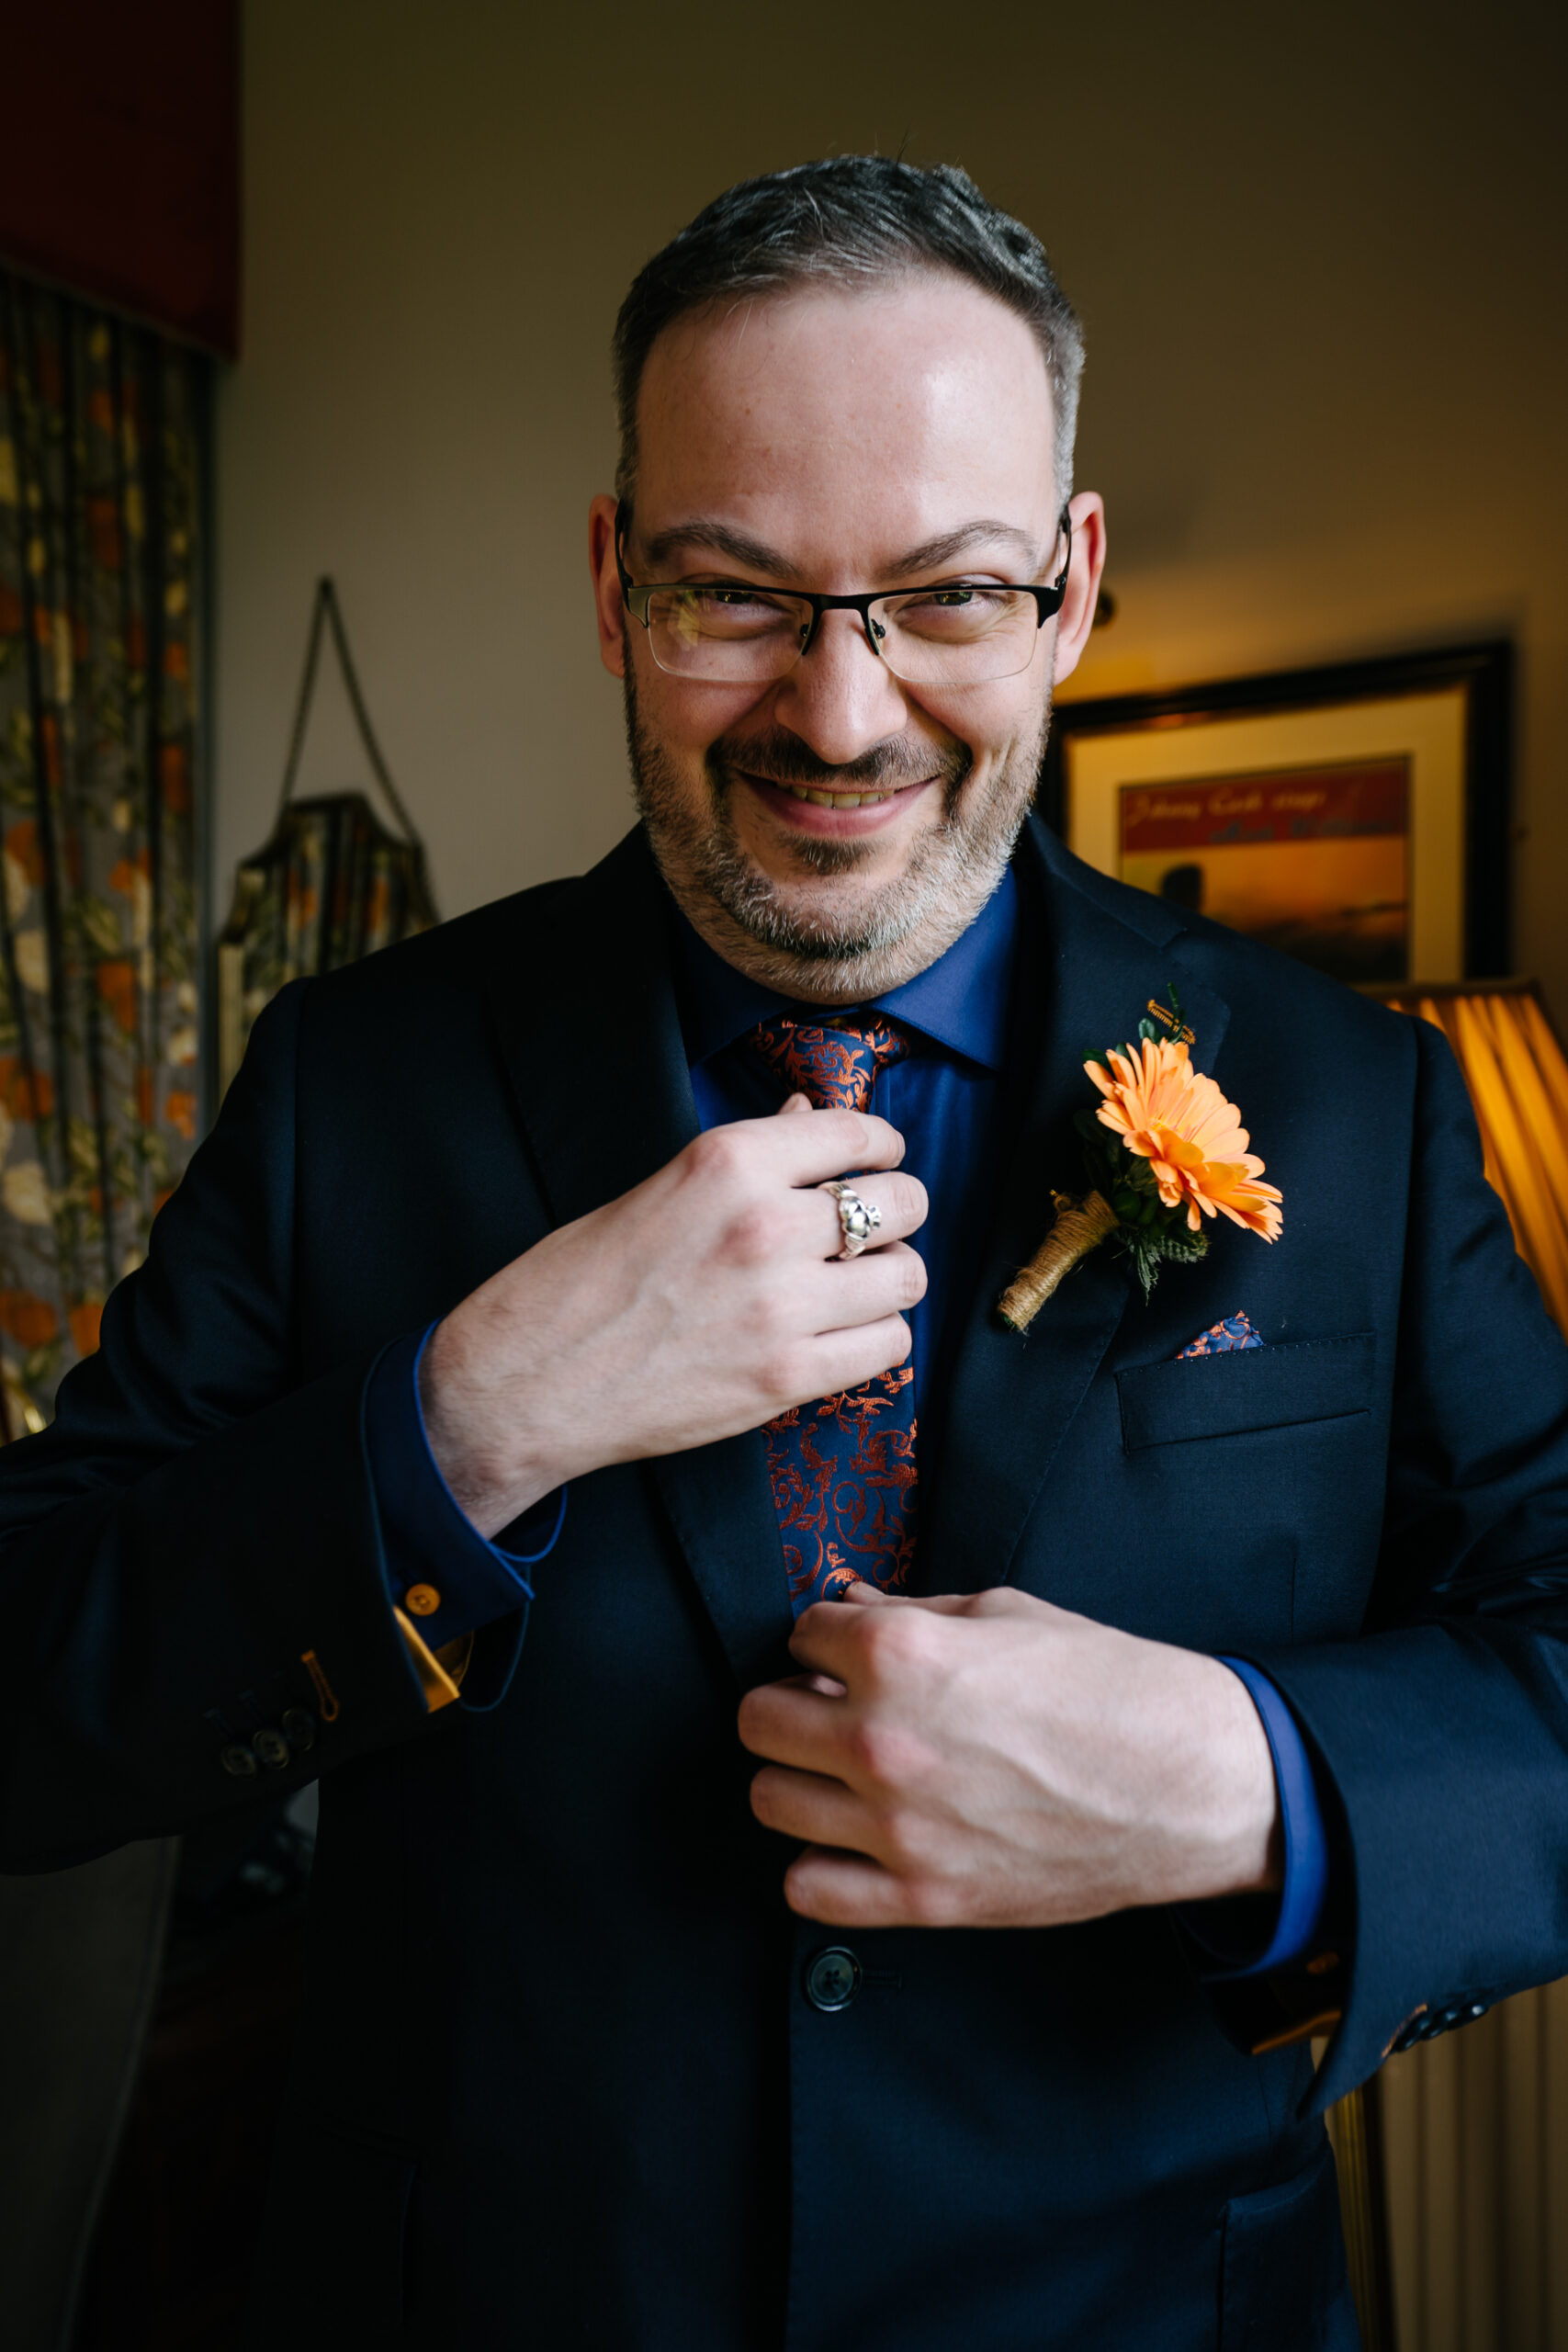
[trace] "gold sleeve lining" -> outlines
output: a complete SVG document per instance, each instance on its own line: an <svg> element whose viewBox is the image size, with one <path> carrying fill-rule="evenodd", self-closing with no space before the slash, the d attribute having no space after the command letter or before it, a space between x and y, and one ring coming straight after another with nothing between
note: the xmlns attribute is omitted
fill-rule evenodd
<svg viewBox="0 0 1568 2352"><path fill-rule="evenodd" d="M457 1700L472 1655L473 1634L466 1634L434 1652L426 1645L403 1611L394 1606L394 1614L412 1666L421 1684L428 1712L434 1713Z"/></svg>

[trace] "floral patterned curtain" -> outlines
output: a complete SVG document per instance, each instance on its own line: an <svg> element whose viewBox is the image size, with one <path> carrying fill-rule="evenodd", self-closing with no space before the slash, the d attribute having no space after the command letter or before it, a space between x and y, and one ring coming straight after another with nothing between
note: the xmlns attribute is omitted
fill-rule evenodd
<svg viewBox="0 0 1568 2352"><path fill-rule="evenodd" d="M0 273L0 1359L10 1433L39 1424L63 1371L96 1347L102 1305L111 1286L142 1259L152 1219L176 1181L196 1137L198 1101L197 842L194 775L200 501L199 427L207 363L195 354L41 288Z"/></svg>

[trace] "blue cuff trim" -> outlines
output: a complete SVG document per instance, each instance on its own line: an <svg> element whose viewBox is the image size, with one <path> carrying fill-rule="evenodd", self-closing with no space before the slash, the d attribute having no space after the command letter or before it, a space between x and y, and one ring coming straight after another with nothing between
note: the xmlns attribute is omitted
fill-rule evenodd
<svg viewBox="0 0 1568 2352"><path fill-rule="evenodd" d="M486 1540L457 1506L431 1452L419 1394L419 1369L434 1324L422 1333L406 1334L385 1351L371 1374L367 1392L365 1423L367 1448L381 1524L387 1583L391 1600L404 1607L410 1587L423 1585L438 1597L436 1609L413 1612L421 1636L433 1649L514 1612L534 1598L525 1571L548 1555L563 1531L568 1490L564 1486L525 1514L507 1533L521 1543L515 1551Z"/></svg>
<svg viewBox="0 0 1568 2352"><path fill-rule="evenodd" d="M1219 1660L1242 1679L1258 1712L1269 1747L1280 1797L1284 1850L1283 1881L1272 1931L1258 1956L1229 1947L1214 1934L1209 1906L1185 1907L1181 1917L1190 1933L1222 1963L1216 1973L1240 1977L1257 1976L1286 1965L1307 1951L1318 1936L1328 1891L1329 1860L1327 1833L1311 1761L1292 1712L1272 1682L1252 1665L1229 1656Z"/></svg>

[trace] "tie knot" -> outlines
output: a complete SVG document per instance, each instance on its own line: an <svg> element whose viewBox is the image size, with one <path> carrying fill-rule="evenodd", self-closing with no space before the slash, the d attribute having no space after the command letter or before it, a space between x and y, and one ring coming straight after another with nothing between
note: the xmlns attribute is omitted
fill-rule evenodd
<svg viewBox="0 0 1568 2352"><path fill-rule="evenodd" d="M796 1091L805 1093L816 1108L866 1109L877 1071L907 1057L909 1040L889 1017L870 1012L847 1012L808 1021L783 1013L759 1024L748 1039L750 1047Z"/></svg>

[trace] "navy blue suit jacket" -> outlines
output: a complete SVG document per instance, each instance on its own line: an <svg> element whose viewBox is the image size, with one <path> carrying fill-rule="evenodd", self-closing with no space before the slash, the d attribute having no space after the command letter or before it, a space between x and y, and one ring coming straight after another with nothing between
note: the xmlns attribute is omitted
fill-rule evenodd
<svg viewBox="0 0 1568 2352"><path fill-rule="evenodd" d="M782 1844L753 1824L734 1715L743 1688L788 1669L789 1608L760 1436L581 1479L531 1614L482 1634L458 1704L429 1716L389 1610L361 1408L377 1356L543 1235L649 1174L695 1132L660 887L638 834L584 879L544 886L282 998L265 1018L229 1102L46 1432L0 1454L0 1570L11 1694L0 1761L0 1868L36 1869L254 1799L220 1753L293 1706L331 1717L270 1784L323 1775L309 1999L280 2145L256 2325L264 2342L789 2352L1203 2352L1253 2342L1280 2352L1353 2343L1321 2107L1368 2073L1412 2014L1455 2015L1568 1966L1568 1363L1485 1183L1463 1088L1441 1038L1212 925L1093 875L1032 825L1018 853L1027 917L1008 1069L1014 1130L921 1532L928 1589L1015 1586L1145 1634L1256 1661L1287 1697L1313 1747L1353 1894L1336 1967L1247 1989L1204 1988L1168 1916L1145 1909L1057 1931L827 1933L784 1910ZM1223 1226L1202 1266L1168 1271L1150 1306L1103 1253L1066 1282L1026 1342L998 1326L992 1302L1040 1238L1052 1187L1077 1184L1084 1056L1123 1035L1174 979L1205 1069L1239 1104L1287 1204L1276 1247ZM812 1956L841 1940L864 1972L852 2006L823 2015L803 1991ZM1172 1362L1192 1333L1244 1308L1264 1349ZM1342 2014L1315 2087L1305 2044L1278 2037L1329 2009Z"/></svg>

